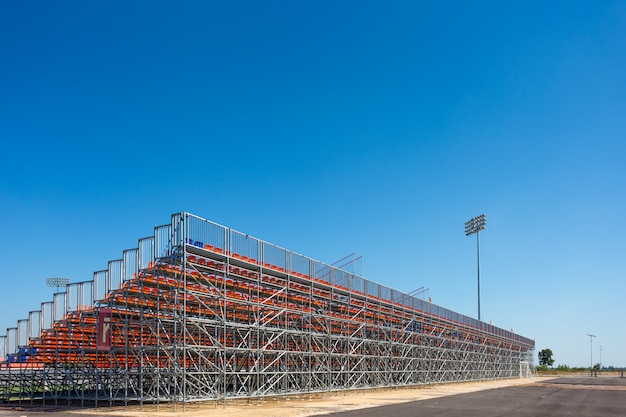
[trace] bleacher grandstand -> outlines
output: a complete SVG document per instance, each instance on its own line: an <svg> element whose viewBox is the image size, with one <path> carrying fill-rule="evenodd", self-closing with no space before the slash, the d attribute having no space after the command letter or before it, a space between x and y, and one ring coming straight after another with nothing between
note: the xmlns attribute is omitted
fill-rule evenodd
<svg viewBox="0 0 626 417"><path fill-rule="evenodd" d="M7 401L139 402L186 402L260 397L504 378L518 378L526 375L533 360L534 341L374 282L340 268L328 265L185 212L172 215L170 224L156 227L152 236L140 239L137 248L123 251L121 259L109 261L105 270L95 272L92 280L70 283L56 294L0 337L0 356L5 358L0 370L0 398Z"/></svg>

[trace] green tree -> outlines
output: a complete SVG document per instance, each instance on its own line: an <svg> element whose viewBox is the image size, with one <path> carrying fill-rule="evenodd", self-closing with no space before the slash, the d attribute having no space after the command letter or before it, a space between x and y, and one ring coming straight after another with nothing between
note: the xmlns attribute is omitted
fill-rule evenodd
<svg viewBox="0 0 626 417"><path fill-rule="evenodd" d="M549 350L548 348L542 350L538 353L539 363L540 366L552 366L554 362L554 360L552 357L553 353L550 348Z"/></svg>

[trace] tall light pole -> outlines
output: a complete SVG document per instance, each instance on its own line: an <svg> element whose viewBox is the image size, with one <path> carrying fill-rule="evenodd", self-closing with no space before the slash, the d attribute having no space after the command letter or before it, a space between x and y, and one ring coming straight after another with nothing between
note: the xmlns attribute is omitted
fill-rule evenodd
<svg viewBox="0 0 626 417"><path fill-rule="evenodd" d="M600 362L599 360L600 368L600 372L602 369L602 353L603 347L604 346L600 345Z"/></svg>
<svg viewBox="0 0 626 417"><path fill-rule="evenodd" d="M480 249L479 232L485 229L486 221L486 214L481 214L465 222L465 231L466 237L476 233L477 239L477 264L478 286L477 290L478 294L478 320L481 321L480 296Z"/></svg>
<svg viewBox="0 0 626 417"><path fill-rule="evenodd" d="M46 280L46 285L50 287L56 287L58 293L60 287L64 287L68 285L70 281L70 279L68 278L54 277L47 277Z"/></svg>
<svg viewBox="0 0 626 417"><path fill-rule="evenodd" d="M593 347L593 338L597 336L591 334L587 334L590 338L590 374L593 378L593 353L592 355Z"/></svg>

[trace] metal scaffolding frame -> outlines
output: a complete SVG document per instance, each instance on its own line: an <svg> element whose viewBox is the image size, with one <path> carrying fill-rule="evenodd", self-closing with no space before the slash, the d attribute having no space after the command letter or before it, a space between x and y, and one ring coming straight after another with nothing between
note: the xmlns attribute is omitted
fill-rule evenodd
<svg viewBox="0 0 626 417"><path fill-rule="evenodd" d="M68 284L64 292L55 293L53 301L44 304L0 338L4 356L15 358L0 371L0 397L6 400L105 402L188 402L237 398L261 398L270 396L519 377L524 376L533 360L534 341L374 282L334 266L323 263L185 212L172 215L172 223L154 228L154 235L139 240L137 248L124 251L121 259L108 262L106 270L94 272L93 280ZM99 319L105 311L110 315L110 346L102 348L96 338L101 336Z"/></svg>

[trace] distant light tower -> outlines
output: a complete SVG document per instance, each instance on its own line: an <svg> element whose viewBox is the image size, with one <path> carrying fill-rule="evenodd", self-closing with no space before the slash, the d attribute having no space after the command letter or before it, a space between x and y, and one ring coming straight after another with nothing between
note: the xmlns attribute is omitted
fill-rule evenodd
<svg viewBox="0 0 626 417"><path fill-rule="evenodd" d="M590 374L593 378L593 353L592 355L593 347L593 338L597 336L591 334L587 334L590 338Z"/></svg>
<svg viewBox="0 0 626 417"><path fill-rule="evenodd" d="M479 232L485 229L486 221L486 214L481 214L465 222L465 231L466 237L476 233L477 239L477 264L478 286L478 320L481 321L480 296L480 249Z"/></svg>
<svg viewBox="0 0 626 417"><path fill-rule="evenodd" d="M603 347L604 346L600 345L600 362L599 360L600 368L600 372L602 369L602 353Z"/></svg>
<svg viewBox="0 0 626 417"><path fill-rule="evenodd" d="M60 287L64 287L68 285L70 281L70 279L68 278L54 277L47 277L46 280L46 285L49 287L56 287L58 293Z"/></svg>

